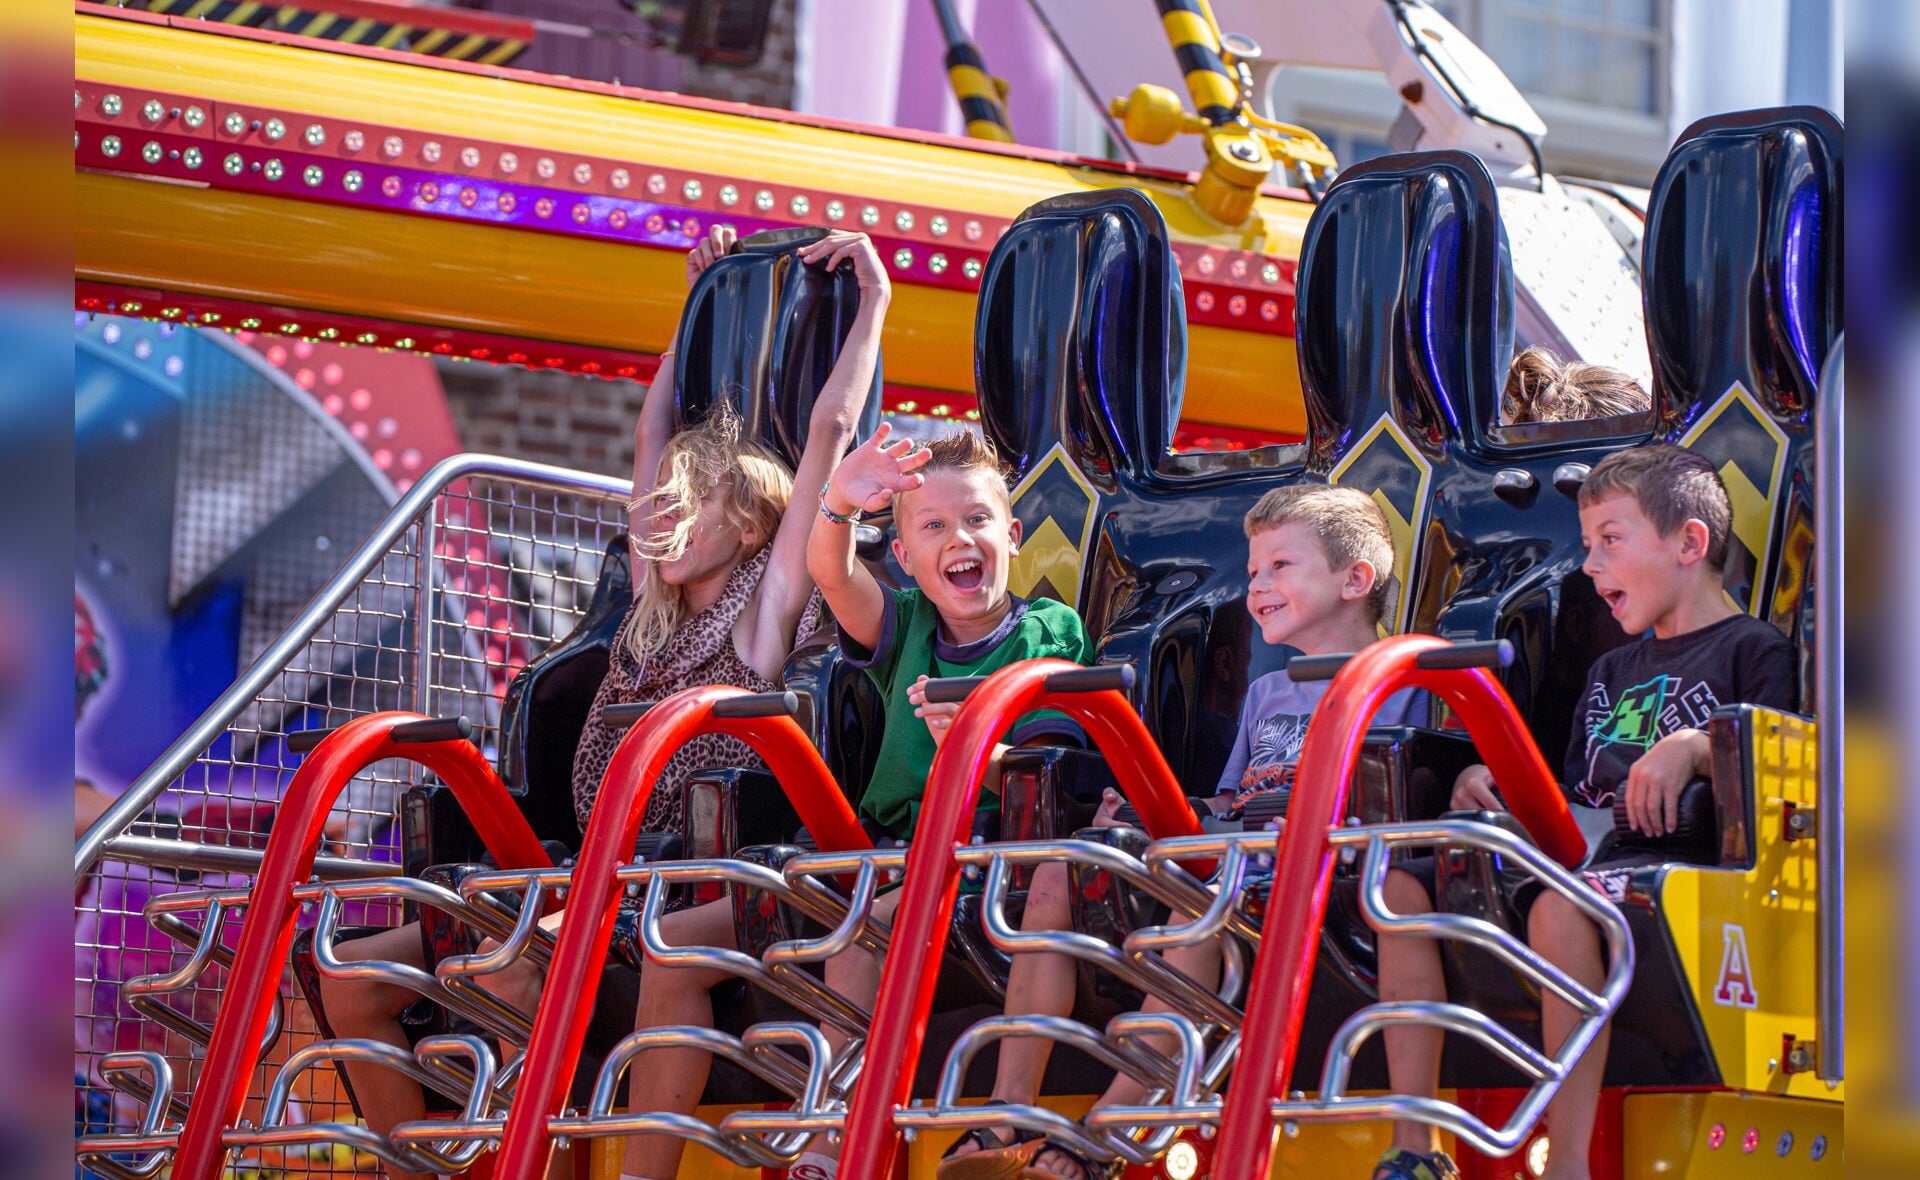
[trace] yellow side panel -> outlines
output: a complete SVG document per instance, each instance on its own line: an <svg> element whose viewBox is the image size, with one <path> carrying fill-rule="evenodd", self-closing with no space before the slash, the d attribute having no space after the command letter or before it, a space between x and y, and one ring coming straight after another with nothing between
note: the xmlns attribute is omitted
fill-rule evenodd
<svg viewBox="0 0 1920 1180"><path fill-rule="evenodd" d="M1311 1124L1297 1128L1297 1134L1277 1134L1270 1180L1326 1180L1330 1177L1365 1176L1390 1142L1390 1128L1384 1123ZM688 1146L675 1180L761 1180L761 1170L738 1167L702 1147ZM933 1180L941 1156L961 1132L921 1133L907 1146L909 1180ZM591 1180L619 1180L622 1148L620 1140L591 1141L588 1174ZM1092 1095L1047 1098L1048 1108L1072 1118L1082 1118L1092 1106ZM697 1116L713 1124L740 1107L704 1106ZM1446 1134L1444 1146L1452 1150L1452 1137Z"/></svg>
<svg viewBox="0 0 1920 1180"><path fill-rule="evenodd" d="M1774 724L1761 724L1748 756L1756 767L1756 869L1748 873L1706 868L1675 868L1668 871L1663 895L1669 925L1726 1084L1732 1088L1840 1100L1844 1093L1807 1072L1788 1074L1784 1069L1783 1042L1815 1040L1815 992L1818 906L1814 840L1784 840L1786 805L1814 806L1816 744L1813 724L1793 716L1767 714Z"/></svg>
<svg viewBox="0 0 1920 1180"><path fill-rule="evenodd" d="M1843 1111L1839 1104L1720 1092L1628 1095L1623 1104L1623 1180L1783 1180L1790 1177L1837 1177L1845 1173Z"/></svg>

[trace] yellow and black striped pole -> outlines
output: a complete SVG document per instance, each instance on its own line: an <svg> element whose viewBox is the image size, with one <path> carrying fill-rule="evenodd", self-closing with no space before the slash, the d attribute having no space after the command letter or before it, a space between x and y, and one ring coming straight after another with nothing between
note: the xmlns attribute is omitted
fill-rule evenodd
<svg viewBox="0 0 1920 1180"><path fill-rule="evenodd" d="M1215 127L1237 118L1241 101L1238 83L1223 61L1220 45L1206 0L1156 0L1164 28L1174 52L1198 115Z"/></svg>
<svg viewBox="0 0 1920 1180"><path fill-rule="evenodd" d="M1165 30L1185 80L1197 115L1211 128L1205 134L1208 161L1194 189L1194 202L1207 214L1225 225L1241 225L1250 215L1261 184L1265 182L1273 166L1272 156L1243 116L1240 85L1223 60L1219 36L1207 0L1156 0Z"/></svg>
<svg viewBox="0 0 1920 1180"><path fill-rule="evenodd" d="M947 46L945 64L950 84L966 122L966 134L970 137L1004 143L1015 142L1003 101L1000 85L987 71L981 52L969 39L954 13L949 0L932 0Z"/></svg>

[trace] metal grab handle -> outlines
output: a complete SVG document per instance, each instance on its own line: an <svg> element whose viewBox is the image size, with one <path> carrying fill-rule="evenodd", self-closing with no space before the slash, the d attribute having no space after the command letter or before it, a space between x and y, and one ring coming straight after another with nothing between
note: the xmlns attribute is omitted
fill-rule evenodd
<svg viewBox="0 0 1920 1180"><path fill-rule="evenodd" d="M537 924L537 906L524 908L524 920L511 922L433 883L406 878L351 883L301 886L292 891L296 900L319 900L312 950L316 969L326 978L388 984L422 995L506 1039L523 1040L531 1030L531 1015L450 972L446 976L392 960L340 960L335 947L336 932L345 901L394 897L437 908L516 949L512 957L517 957L527 940L519 931L528 919Z"/></svg>
<svg viewBox="0 0 1920 1180"><path fill-rule="evenodd" d="M549 1119L548 1130L557 1140L619 1136L650 1132L690 1139L743 1166L779 1168L791 1163L815 1132L837 1129L844 1118L829 1086L833 1060L829 1042L815 1026L798 1023L761 1023L746 1030L738 1039L714 1029L688 1026L640 1030L622 1039L611 1051L597 1076L587 1113ZM663 1048L693 1048L724 1057L796 1100L790 1110L744 1112L746 1119L726 1118L716 1127L697 1117L659 1112L614 1112L618 1082L642 1053ZM804 1064L780 1048L796 1044L806 1051Z"/></svg>
<svg viewBox="0 0 1920 1180"><path fill-rule="evenodd" d="M395 725L387 732L390 739L396 742L406 744L461 740L470 740L474 726L465 715L449 717L429 718ZM288 751L303 754L311 752L342 726L332 726L327 728L301 730L287 736L283 744Z"/></svg>
<svg viewBox="0 0 1920 1180"><path fill-rule="evenodd" d="M963 863L985 863L987 870L980 915L989 942L1007 954L1034 952L1062 954L1094 963L1134 986L1171 1002L1189 1019L1227 1029L1239 1028L1243 1014L1225 999L1163 962L1155 951L1166 945L1179 945L1184 928L1174 928L1175 938L1135 945L1135 935L1129 937L1125 950L1114 947L1103 939L1075 931L1025 931L1014 928L1004 913L1010 866L1064 859L1094 864L1180 910L1185 899L1176 902L1137 859L1109 846L1083 841L1047 841L957 849L954 856ZM1221 897L1203 893L1210 905L1201 915L1223 904Z"/></svg>
<svg viewBox="0 0 1920 1180"><path fill-rule="evenodd" d="M291 1054L271 1086L258 1125L228 1129L220 1139L227 1148L343 1143L375 1155L392 1166L409 1171L454 1172L466 1169L486 1146L483 1142L448 1140L443 1151L427 1145L402 1145L359 1124L329 1123L291 1124L284 1122L297 1076L316 1064L351 1061L382 1065L403 1073L416 1082L464 1105L460 1117L467 1124L480 1121L494 1101L496 1064L492 1053L480 1038L468 1035L446 1035L423 1038L414 1054L375 1039L353 1038L309 1043ZM452 1064L455 1057L472 1062L470 1071Z"/></svg>
<svg viewBox="0 0 1920 1180"><path fill-rule="evenodd" d="M239 889L164 895L150 900L143 913L149 923L181 944L193 948L188 960L173 972L137 977L123 985L129 1008L204 1048L212 1043L213 1029L164 1002L160 997L191 988L212 964L231 969L235 954L224 945L222 932L228 911L246 906L249 892ZM263 1057L279 1037L284 1024L283 1002L276 992L258 1053ZM178 912L205 907L203 923L196 931Z"/></svg>
<svg viewBox="0 0 1920 1180"><path fill-rule="evenodd" d="M149 1051L129 1051L109 1054L100 1059L101 1075L111 1087L147 1102L138 1130L131 1133L109 1132L79 1136L75 1143L76 1158L91 1170L118 1180L147 1180L166 1166L177 1143L178 1128L167 1126L167 1116L184 1119L185 1103L174 1096L174 1078L170 1063L162 1055ZM130 1164L121 1157L146 1152L144 1158ZM138 1071L145 1071L151 1081L138 1077Z"/></svg>
<svg viewBox="0 0 1920 1180"><path fill-rule="evenodd" d="M1054 672L1045 677L1044 686L1048 692L1093 692L1109 690L1130 692L1138 679L1134 664L1123 663ZM960 703L989 676L983 675L932 679L925 686L925 700L934 703Z"/></svg>
<svg viewBox="0 0 1920 1180"><path fill-rule="evenodd" d="M1043 1107L999 1103L988 1107L959 1105L968 1067L981 1048L998 1040L1038 1036L1068 1044L1110 1068L1171 1092L1177 1105L1192 1106L1203 1102L1202 1064L1205 1054L1203 1038L1194 1025L1175 1013L1128 1013L1110 1020L1105 1034L1070 1018L1053 1016L991 1017L971 1025L955 1042L946 1059L933 1106L898 1110L893 1117L896 1126L929 1129L1013 1127L1042 1132L1096 1160L1123 1159L1135 1165L1148 1165L1165 1152L1178 1128L1172 1123L1140 1142L1111 1129L1096 1137L1088 1133L1088 1126ZM1148 1045L1135 1044L1148 1034L1173 1035L1178 1045L1171 1061Z"/></svg>
<svg viewBox="0 0 1920 1180"><path fill-rule="evenodd" d="M852 1037L863 1036L871 1020L871 1011L826 986L820 979L782 964L767 965L759 958L736 950L716 947L676 947L665 941L661 925L669 884L717 879L762 890L779 899L791 901L794 895L783 876L764 867L740 861L689 861L636 871L651 878L639 925L640 941L648 959L670 966L700 966L745 979L799 1008L813 1019L833 1024ZM825 941L840 946L853 936L835 930ZM856 928L865 921L865 914L851 910L846 920ZM786 947L806 947L806 942L780 944Z"/></svg>
<svg viewBox="0 0 1920 1180"><path fill-rule="evenodd" d="M853 887L858 888L860 874L868 865L876 872L899 873L904 868L907 852L905 846L888 849L808 853L788 860L780 870L792 892L788 902L831 929L845 923L853 908L849 897L844 897L820 878L845 879L849 873L855 874ZM890 945L891 929L889 924L869 915L856 934L859 944L883 956Z"/></svg>
<svg viewBox="0 0 1920 1180"><path fill-rule="evenodd" d="M1414 659L1415 668L1428 671L1453 670L1478 667L1505 668L1514 663L1515 651L1510 641L1504 638L1499 640L1460 642L1419 652ZM1292 657L1287 664L1288 678L1295 682L1326 680L1333 678L1356 653L1334 654Z"/></svg>

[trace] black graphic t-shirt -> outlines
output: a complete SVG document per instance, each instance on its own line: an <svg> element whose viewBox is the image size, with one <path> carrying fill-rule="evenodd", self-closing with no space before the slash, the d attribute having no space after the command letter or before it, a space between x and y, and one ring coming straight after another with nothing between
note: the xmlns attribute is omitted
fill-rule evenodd
<svg viewBox="0 0 1920 1180"><path fill-rule="evenodd" d="M1571 801L1597 808L1611 807L1632 766L1657 740L1684 729L1705 729L1712 711L1723 705L1747 704L1788 711L1798 708L1796 657L1792 643L1773 625L1743 614L1667 639L1648 637L1605 653L1593 664L1589 687L1577 709L1563 776Z"/></svg>

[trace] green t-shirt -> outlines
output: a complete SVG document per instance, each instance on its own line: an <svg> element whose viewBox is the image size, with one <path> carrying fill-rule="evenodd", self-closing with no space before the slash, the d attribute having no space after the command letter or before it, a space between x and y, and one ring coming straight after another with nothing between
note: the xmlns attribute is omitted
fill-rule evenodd
<svg viewBox="0 0 1920 1180"><path fill-rule="evenodd" d="M859 811L898 838L907 839L915 828L936 746L924 720L916 715L906 692L922 674L937 678L988 674L1027 658L1052 657L1088 664L1092 650L1080 620L1072 609L1054 600L1025 601L1015 596L1012 609L992 635L962 646L940 639L938 611L919 589L889 590L877 650L870 655L841 631L841 651L852 665L866 669L885 701L885 728L873 775L862 798ZM1035 722L1051 718L1054 727L1064 730L1072 724L1058 713L1040 711L1021 718L1008 739L1016 745L1022 729L1033 730ZM997 807L997 799L988 793L981 800L982 811Z"/></svg>

